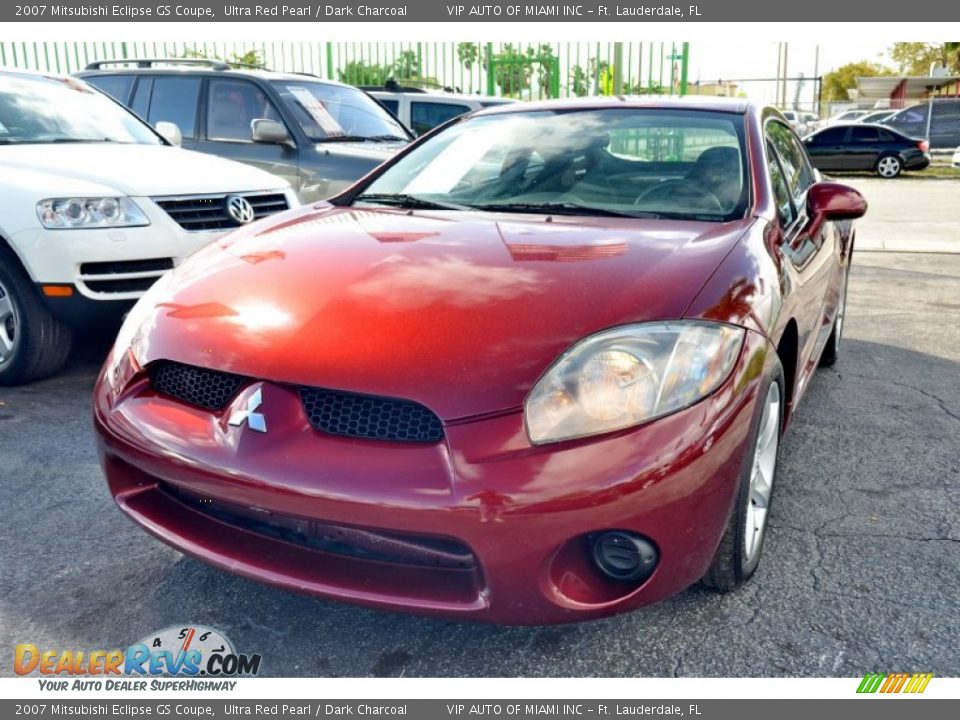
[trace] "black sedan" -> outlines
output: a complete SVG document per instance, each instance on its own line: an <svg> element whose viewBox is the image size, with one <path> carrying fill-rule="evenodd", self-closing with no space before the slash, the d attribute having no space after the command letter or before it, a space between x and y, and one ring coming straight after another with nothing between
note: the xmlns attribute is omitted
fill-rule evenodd
<svg viewBox="0 0 960 720"><path fill-rule="evenodd" d="M890 128L873 124L843 124L828 127L805 137L803 141L815 167L827 171L873 171L885 178L895 178L903 170L922 170L930 164L929 147L925 140L908 137Z"/></svg>

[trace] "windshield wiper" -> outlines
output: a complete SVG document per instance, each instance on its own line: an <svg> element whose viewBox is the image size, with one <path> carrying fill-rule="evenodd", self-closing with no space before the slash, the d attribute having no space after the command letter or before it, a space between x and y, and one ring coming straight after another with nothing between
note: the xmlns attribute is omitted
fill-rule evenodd
<svg viewBox="0 0 960 720"><path fill-rule="evenodd" d="M470 206L460 205L433 200L414 195L402 193L372 193L357 195L353 200L410 209L434 209L457 210L461 211L475 209Z"/></svg>
<svg viewBox="0 0 960 720"><path fill-rule="evenodd" d="M57 137L55 138L41 138L33 140L27 142L47 144L69 144L92 143L116 143L121 142L107 138L81 138Z"/></svg>
<svg viewBox="0 0 960 720"><path fill-rule="evenodd" d="M403 140L408 140L399 136L391 135L376 135L372 136L354 135L335 135L322 138L316 140L316 142L321 143L348 142L383 142Z"/></svg>
<svg viewBox="0 0 960 720"><path fill-rule="evenodd" d="M475 205L473 208L488 211L547 214L583 215L630 218L660 218L661 214L649 212L625 212L601 207L584 205L570 202L548 202L536 203L530 202L528 203L492 203Z"/></svg>

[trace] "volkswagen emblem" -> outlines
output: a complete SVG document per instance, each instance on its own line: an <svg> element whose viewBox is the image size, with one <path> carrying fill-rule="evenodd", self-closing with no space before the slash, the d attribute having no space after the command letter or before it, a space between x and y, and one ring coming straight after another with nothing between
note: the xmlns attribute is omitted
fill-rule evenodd
<svg viewBox="0 0 960 720"><path fill-rule="evenodd" d="M255 213L253 207L247 199L241 196L235 195L231 195L226 198L226 208L229 216L239 224L248 224L254 220Z"/></svg>

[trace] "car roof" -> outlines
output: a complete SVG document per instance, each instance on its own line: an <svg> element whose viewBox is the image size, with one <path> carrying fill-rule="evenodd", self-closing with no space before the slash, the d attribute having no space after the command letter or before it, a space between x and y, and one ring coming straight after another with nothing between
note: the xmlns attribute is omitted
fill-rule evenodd
<svg viewBox="0 0 960 720"><path fill-rule="evenodd" d="M468 101L480 103L485 102L491 102L509 104L518 102L516 99L478 95L472 95L448 92L440 90L420 90L412 91L408 89L392 90L381 87L370 89L363 87L366 92L376 97L383 96L410 96L412 100L421 100L425 99L432 100L448 100L452 102L461 102Z"/></svg>
<svg viewBox="0 0 960 720"><path fill-rule="evenodd" d="M102 61L92 63L82 70L74 74L78 77L84 77L111 74L169 74L173 73L194 74L207 74L213 76L240 77L253 77L268 81L307 81L342 87L355 87L350 85L308 73L274 71L265 68L253 67L240 67L221 62L187 62L192 59L150 59L146 60L131 59L110 62ZM157 63L145 67L139 63Z"/></svg>
<svg viewBox="0 0 960 720"><path fill-rule="evenodd" d="M601 97L590 97L532 101L492 106L476 111L473 115L487 115L545 110L566 110L638 108L675 109L707 111L716 111L740 114L746 114L751 108L756 109L757 105L744 98L728 98L693 96L681 97L647 96L603 96Z"/></svg>

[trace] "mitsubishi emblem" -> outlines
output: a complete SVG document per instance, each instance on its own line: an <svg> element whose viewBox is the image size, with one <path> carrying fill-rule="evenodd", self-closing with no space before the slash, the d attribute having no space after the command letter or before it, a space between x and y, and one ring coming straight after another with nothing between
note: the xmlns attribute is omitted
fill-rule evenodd
<svg viewBox="0 0 960 720"><path fill-rule="evenodd" d="M242 426L245 421L251 430L263 433L268 432L264 415L255 411L262 405L262 393L260 387L247 399L245 408L236 410L231 415L227 423L232 426Z"/></svg>

